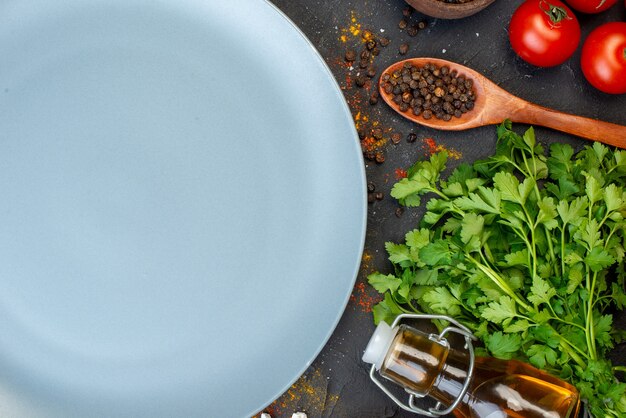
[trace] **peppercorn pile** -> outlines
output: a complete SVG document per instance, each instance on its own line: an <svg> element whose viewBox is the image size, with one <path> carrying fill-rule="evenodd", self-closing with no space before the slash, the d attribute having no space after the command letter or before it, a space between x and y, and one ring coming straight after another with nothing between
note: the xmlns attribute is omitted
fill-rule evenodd
<svg viewBox="0 0 626 418"><path fill-rule="evenodd" d="M434 117L441 120L448 121L453 117L459 118L465 113L473 109L475 104L476 96L473 86L473 80L458 74L455 70L451 70L446 66L440 67L432 63L427 64L420 68L406 61L402 68L389 73L383 73L381 88L385 94L390 95L400 111L406 112L410 109L415 116L422 116L425 120Z"/></svg>

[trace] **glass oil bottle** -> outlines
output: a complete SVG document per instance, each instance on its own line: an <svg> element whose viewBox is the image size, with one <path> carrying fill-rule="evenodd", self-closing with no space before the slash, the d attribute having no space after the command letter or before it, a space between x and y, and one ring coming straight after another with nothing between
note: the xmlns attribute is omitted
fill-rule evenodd
<svg viewBox="0 0 626 418"><path fill-rule="evenodd" d="M577 416L580 402L578 392L572 385L524 363L513 360L506 361L488 357L474 357L471 341L473 337L467 328L448 317L436 315L400 315L392 327L383 322L379 324L364 353L363 360L372 364L370 378L402 408L425 416L436 417L452 413L459 418L573 418ZM408 318L416 319L445 319L455 326L448 327L440 334L426 334L405 324L397 325L399 321ZM409 396L408 404L402 402L376 378L376 372L382 377L403 387ZM457 350L451 347L444 335L449 332L457 332L465 337L467 350ZM435 407L425 410L416 406L415 399L428 396L438 402Z"/></svg>

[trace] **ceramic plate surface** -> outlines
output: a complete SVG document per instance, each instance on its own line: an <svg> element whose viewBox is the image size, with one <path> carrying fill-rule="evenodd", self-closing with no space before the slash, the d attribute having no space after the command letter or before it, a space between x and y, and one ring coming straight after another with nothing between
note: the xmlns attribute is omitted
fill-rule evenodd
<svg viewBox="0 0 626 418"><path fill-rule="evenodd" d="M149 0L5 0L0 5L0 417L243 417L253 414L279 396L301 374L324 346L344 310L356 277L364 239L366 203L363 164L350 113L328 68L306 39L282 14L265 1Z"/></svg>

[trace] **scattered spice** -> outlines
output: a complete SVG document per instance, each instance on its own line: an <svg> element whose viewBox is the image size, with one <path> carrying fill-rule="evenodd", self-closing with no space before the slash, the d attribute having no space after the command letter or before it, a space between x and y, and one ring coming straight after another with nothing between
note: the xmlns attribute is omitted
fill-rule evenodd
<svg viewBox="0 0 626 418"><path fill-rule="evenodd" d="M364 313L371 313L374 305L380 301L380 298L376 292L371 292L372 289L363 282L358 282L355 286L352 294L350 298L350 302L357 307ZM376 296L372 296L373 293Z"/></svg>
<svg viewBox="0 0 626 418"><path fill-rule="evenodd" d="M394 144L398 144L401 141L402 135L399 133L396 132L392 134L391 139Z"/></svg>
<svg viewBox="0 0 626 418"><path fill-rule="evenodd" d="M459 118L465 113L473 109L476 97L473 87L473 80L457 73L456 69L452 70L447 66L440 67L432 63L425 64L422 68L409 62L405 62L401 69L394 70L388 77L384 76L383 92L393 95L392 99L402 113L412 109L413 115L422 117L427 120L433 117L441 120L448 121L454 117Z"/></svg>
<svg viewBox="0 0 626 418"><path fill-rule="evenodd" d="M398 27L402 30L403 30L407 27L408 23L406 19L401 19L398 24Z"/></svg>
<svg viewBox="0 0 626 418"><path fill-rule="evenodd" d="M437 144L433 138L425 138L423 142L424 142L424 148L426 149L427 153L431 155L438 152L444 151L448 154L448 158L451 158L456 160L460 160L463 156L461 152L455 149L449 148L441 144Z"/></svg>
<svg viewBox="0 0 626 418"><path fill-rule="evenodd" d="M423 140L425 141L424 142L427 147L429 154L431 154L431 155L437 152L437 145L433 138L427 138Z"/></svg>
<svg viewBox="0 0 626 418"><path fill-rule="evenodd" d="M375 62L376 58L381 52L379 48L386 48L391 42L391 38L382 35L383 31L373 31L365 27L357 20L358 14L351 10L348 25L343 28L338 28L341 42L346 44L344 55L329 62L339 69L343 69L345 76L340 85L353 116L354 121L359 137L363 154L366 160L381 164L386 160L385 149L389 142L396 144L401 141L401 137L394 135L392 129L381 125L377 119L377 113L372 112L374 106L378 104L380 97L380 92L377 83L378 74ZM412 21L413 9L408 5L402 13L410 31L419 26ZM407 52L410 45L406 44L401 48ZM388 93L392 93L393 86L389 86Z"/></svg>
<svg viewBox="0 0 626 418"><path fill-rule="evenodd" d="M398 207L397 209L396 207L395 213L396 217L400 218L403 214L404 212L404 208L402 207Z"/></svg>
<svg viewBox="0 0 626 418"><path fill-rule="evenodd" d="M363 252L362 256L361 261L360 271L367 273L373 272L374 268L372 264L373 264L374 258L371 253L371 252L366 249Z"/></svg>
<svg viewBox="0 0 626 418"><path fill-rule="evenodd" d="M364 157L368 160L372 161L376 161L380 163L384 162L384 155L382 151L387 142L387 140L381 136L381 139L377 139L373 136L367 135L361 142L361 146Z"/></svg>
<svg viewBox="0 0 626 418"><path fill-rule="evenodd" d="M315 416L321 416L323 411L328 408L332 410L339 400L339 395L329 391L329 382L326 376L319 368L316 367L309 370L304 374L277 400L265 409L264 413L270 414L270 416L275 417L288 416L302 418L307 416L304 412L293 412L296 411L302 411L302 406L306 405L308 415Z"/></svg>
<svg viewBox="0 0 626 418"><path fill-rule="evenodd" d="M414 143L417 139L417 134L413 133L409 133L407 136L407 142L410 143Z"/></svg>
<svg viewBox="0 0 626 418"><path fill-rule="evenodd" d="M348 42L350 35L354 37L358 36L361 32L361 24L357 21L356 14L353 10L351 13L350 22L349 27L341 29L341 34L339 40L344 43Z"/></svg>
<svg viewBox="0 0 626 418"><path fill-rule="evenodd" d="M395 176L397 180L408 177L407 176L407 171L403 169L399 168L398 167L395 171Z"/></svg>
<svg viewBox="0 0 626 418"><path fill-rule="evenodd" d="M408 53L409 47L410 46L406 43L404 43L399 46L399 53L400 55L404 55Z"/></svg>

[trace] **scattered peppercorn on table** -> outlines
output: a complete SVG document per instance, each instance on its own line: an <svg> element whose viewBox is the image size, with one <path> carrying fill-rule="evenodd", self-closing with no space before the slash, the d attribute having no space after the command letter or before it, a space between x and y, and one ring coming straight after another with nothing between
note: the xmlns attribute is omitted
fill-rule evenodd
<svg viewBox="0 0 626 418"><path fill-rule="evenodd" d="M359 276L342 319L327 345L301 378L278 399L262 411L274 418L290 417L300 411L310 417L412 417L416 415L402 410L369 380L369 367L361 361L361 356L374 329L372 309L383 298L366 280L372 272L392 273L385 242L403 242L406 233L417 227L425 211L425 206L403 207L390 194L393 185L406 176L410 165L440 151L448 152L448 170L493 155L496 147L496 127L492 126L457 132L442 131L421 127L399 116L379 98L379 79L383 70L393 63L411 57L430 57L447 59L467 66L483 74L516 96L549 108L626 126L626 94L606 95L587 82L580 65L582 42L571 58L560 65L548 68L534 67L517 56L509 44L508 27L512 14L522 2L499 0L480 13L460 20L433 19L413 11L402 0L344 0L272 0L304 32L326 61L337 81L350 108L361 143L368 182L368 232ZM581 27L581 40L603 23L626 20L625 4L619 1L614 7L600 14L576 14ZM535 131L538 141L546 146L557 142L571 145L576 152L590 141L536 126ZM414 89L420 112L434 118L437 112L423 106L428 94L426 81L416 77ZM442 118L463 117L452 97L436 108ZM626 345L621 343L612 350L610 358L615 365L626 366ZM622 329L626 328L626 316L620 311L613 316L613 324ZM413 101L412 92L396 93L399 103ZM529 126L512 126L521 135ZM445 92L439 91L436 97L445 97Z"/></svg>

